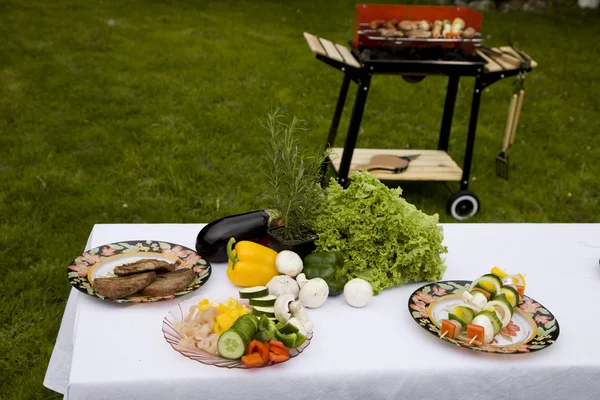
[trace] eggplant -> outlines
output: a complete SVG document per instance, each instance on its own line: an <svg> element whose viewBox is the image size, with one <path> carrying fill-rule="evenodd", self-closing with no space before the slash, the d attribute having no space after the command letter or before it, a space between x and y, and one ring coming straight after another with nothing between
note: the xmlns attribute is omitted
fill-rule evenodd
<svg viewBox="0 0 600 400"><path fill-rule="evenodd" d="M196 240L196 252L209 262L223 262L227 261L226 245L232 236L238 241L244 240L249 241L258 242L267 235L267 231L274 219L272 211L258 210L250 212L228 216L222 218L214 221L205 226L199 233Z"/></svg>

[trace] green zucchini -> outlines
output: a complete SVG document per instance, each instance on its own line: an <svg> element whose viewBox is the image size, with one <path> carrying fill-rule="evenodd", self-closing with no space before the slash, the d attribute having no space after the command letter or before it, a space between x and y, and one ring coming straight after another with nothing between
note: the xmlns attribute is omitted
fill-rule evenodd
<svg viewBox="0 0 600 400"><path fill-rule="evenodd" d="M518 291L514 288L510 286L503 286L501 289L501 293L505 295L507 299L513 308L518 306L519 302L519 295Z"/></svg>
<svg viewBox="0 0 600 400"><path fill-rule="evenodd" d="M494 336L498 335L500 332L502 328L502 324L495 311L489 310L484 310L479 313L478 316L481 315L487 317L490 321L493 327L494 332Z"/></svg>
<svg viewBox="0 0 600 400"><path fill-rule="evenodd" d="M467 326L467 322L466 322L462 319L456 315L452 313L449 313L448 315L448 319L452 321L457 321L462 327L466 327Z"/></svg>
<svg viewBox="0 0 600 400"><path fill-rule="evenodd" d="M239 294L240 298L245 299L249 299L266 296L269 294L268 289L266 286L257 286L248 288L241 289L239 290Z"/></svg>
<svg viewBox="0 0 600 400"><path fill-rule="evenodd" d="M470 308L463 306L456 306L453 310L453 314L455 315L468 324L470 324L475 316L475 312Z"/></svg>
<svg viewBox="0 0 600 400"><path fill-rule="evenodd" d="M497 276L493 274L485 274L478 279L472 283L472 288L479 287L485 290L491 294L491 297L493 297L498 293L499 293L502 287L502 280Z"/></svg>
<svg viewBox="0 0 600 400"><path fill-rule="evenodd" d="M274 306L277 296L271 295L268 295L260 297L253 298L249 299L250 305L255 306L270 307Z"/></svg>
<svg viewBox="0 0 600 400"><path fill-rule="evenodd" d="M269 318L275 318L275 314L274 309L273 307L269 307L253 306L252 309L252 313L255 315L260 317L260 316L264 315Z"/></svg>

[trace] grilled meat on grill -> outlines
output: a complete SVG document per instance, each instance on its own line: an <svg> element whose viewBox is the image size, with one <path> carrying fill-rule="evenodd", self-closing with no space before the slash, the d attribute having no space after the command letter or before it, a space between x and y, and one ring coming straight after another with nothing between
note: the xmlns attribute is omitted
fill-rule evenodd
<svg viewBox="0 0 600 400"><path fill-rule="evenodd" d="M369 25L371 29L375 30L380 28L384 26L385 24L385 20L382 19L379 19L371 21Z"/></svg>

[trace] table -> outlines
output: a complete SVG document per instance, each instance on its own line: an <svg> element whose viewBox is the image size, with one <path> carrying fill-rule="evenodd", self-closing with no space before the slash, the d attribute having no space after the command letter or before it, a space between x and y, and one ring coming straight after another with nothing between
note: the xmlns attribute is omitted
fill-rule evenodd
<svg viewBox="0 0 600 400"><path fill-rule="evenodd" d="M408 313L407 299L420 283L383 291L365 308L355 309L347 305L342 296L330 299L320 308L308 311L315 324L314 339L303 354L287 363L260 370L228 370L197 363L174 351L164 338L161 329L163 317L178 301L199 295L219 299L235 296L238 290L226 279L224 264L213 264L213 273L207 284L194 293L171 301L148 304L124 305L101 301L72 290L44 383L46 387L64 394L68 400L88 399L251 399L274 398L312 399L448 398L507 399L596 399L600 394L600 351L597 345L600 313L595 306L600 287L600 224L445 224L445 243L448 247L446 279L473 279L497 265L510 271L527 273L527 293L545 306L557 317L561 331L556 343L541 352L517 355L484 354L458 348L435 338L420 328ZM85 249L117 241L149 239L178 243L192 248L202 224L118 224L94 226Z"/></svg>

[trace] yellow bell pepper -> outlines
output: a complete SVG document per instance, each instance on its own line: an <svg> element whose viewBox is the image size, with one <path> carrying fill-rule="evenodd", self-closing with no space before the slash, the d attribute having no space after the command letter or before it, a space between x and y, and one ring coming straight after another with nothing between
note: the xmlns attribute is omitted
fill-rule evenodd
<svg viewBox="0 0 600 400"><path fill-rule="evenodd" d="M231 282L235 285L241 287L264 286L274 277L279 275L275 265L275 260L277 256L277 252L267 247L251 241L241 241L236 244L233 250L233 246L236 242L234 238L231 238L227 247L227 251L229 262L227 270L227 274Z"/></svg>
<svg viewBox="0 0 600 400"><path fill-rule="evenodd" d="M198 305L197 307L199 311L204 311L209 309L210 308L215 306L215 303L209 303L208 299L203 299Z"/></svg>
<svg viewBox="0 0 600 400"><path fill-rule="evenodd" d="M217 334L221 334L230 328L233 323L242 315L250 313L250 310L245 306L239 304L237 300L230 298L224 303L216 305L217 310L220 314L215 317L215 322L213 326L213 332Z"/></svg>
<svg viewBox="0 0 600 400"><path fill-rule="evenodd" d="M219 315L215 317L215 320L213 328L213 332L217 334L220 334L224 332L229 329L235 320L232 316L227 313L223 313L225 314L219 314Z"/></svg>

